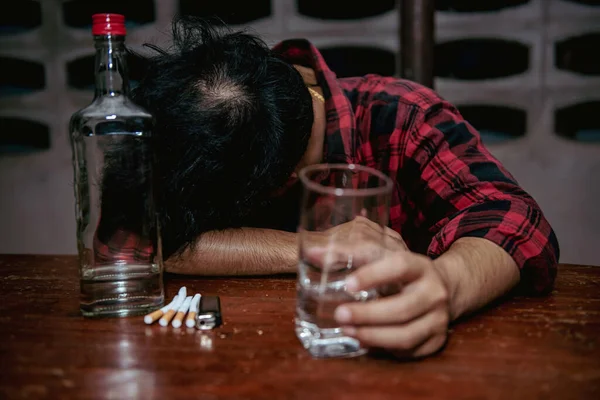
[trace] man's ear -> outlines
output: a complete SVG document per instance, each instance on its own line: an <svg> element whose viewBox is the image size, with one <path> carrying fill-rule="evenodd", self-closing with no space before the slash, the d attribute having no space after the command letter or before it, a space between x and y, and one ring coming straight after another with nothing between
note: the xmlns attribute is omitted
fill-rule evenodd
<svg viewBox="0 0 600 400"><path fill-rule="evenodd" d="M308 86L317 86L317 82L316 75L313 69L294 64L293 66L301 75L305 84Z"/></svg>

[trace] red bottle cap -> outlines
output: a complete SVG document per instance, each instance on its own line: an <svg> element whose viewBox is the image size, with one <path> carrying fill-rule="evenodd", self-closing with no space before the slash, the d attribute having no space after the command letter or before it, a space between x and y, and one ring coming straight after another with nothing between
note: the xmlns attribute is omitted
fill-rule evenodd
<svg viewBox="0 0 600 400"><path fill-rule="evenodd" d="M92 35L126 35L125 21L125 17L120 14L103 13L101 14L94 14L92 17Z"/></svg>

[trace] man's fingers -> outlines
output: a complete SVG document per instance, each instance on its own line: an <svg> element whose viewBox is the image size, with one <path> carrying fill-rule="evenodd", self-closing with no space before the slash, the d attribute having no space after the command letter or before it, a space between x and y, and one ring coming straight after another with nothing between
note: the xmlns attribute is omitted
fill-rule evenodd
<svg viewBox="0 0 600 400"><path fill-rule="evenodd" d="M402 292L389 296L366 302L353 302L344 304L338 307L335 312L335 320L342 325L385 325L406 323L417 318L447 302L447 293L444 287L436 286L435 281L422 279L403 288Z"/></svg>
<svg viewBox="0 0 600 400"><path fill-rule="evenodd" d="M336 268L343 265L349 269L358 268L382 257L384 249L380 245L372 244L363 244L357 247L335 245L330 247L313 247L302 250L301 255L304 261L317 268L323 269Z"/></svg>
<svg viewBox="0 0 600 400"><path fill-rule="evenodd" d="M347 277L346 282L347 289L352 292L376 288L392 282L397 283L409 283L420 277L428 266L427 259L423 256L408 252L398 251L393 252L386 252L383 257L360 268Z"/></svg>
<svg viewBox="0 0 600 400"><path fill-rule="evenodd" d="M398 240L403 242L403 240L400 234L401 233L399 233L388 227L384 227L386 228L384 230L386 235L390 237Z"/></svg>
<svg viewBox="0 0 600 400"><path fill-rule="evenodd" d="M447 333L441 333L432 337L427 341L417 348L412 352L411 357L416 358L428 356L442 349L445 345L448 337Z"/></svg>
<svg viewBox="0 0 600 400"><path fill-rule="evenodd" d="M350 326L342 328L344 333L357 339L364 345L368 347L379 347L399 351L407 351L416 350L433 337L441 335L445 337L447 332L448 316L441 310L423 315L408 324L380 326ZM434 351L429 346L422 350ZM435 347L432 343L431 347Z"/></svg>

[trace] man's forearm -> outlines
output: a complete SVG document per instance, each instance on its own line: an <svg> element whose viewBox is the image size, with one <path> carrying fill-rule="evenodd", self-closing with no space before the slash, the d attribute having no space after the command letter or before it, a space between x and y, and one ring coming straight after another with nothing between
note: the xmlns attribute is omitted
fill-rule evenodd
<svg viewBox="0 0 600 400"><path fill-rule="evenodd" d="M297 259L297 241L295 233L268 229L248 228L209 232L203 234L195 244L178 256L171 257L166 263L166 268L168 272L196 275L253 275L291 273L296 271Z"/></svg>
<svg viewBox="0 0 600 400"><path fill-rule="evenodd" d="M452 320L478 309L509 291L519 282L520 272L514 260L502 248L488 240L480 238L472 238L466 237L458 240L451 246L449 250L434 261L435 266L446 282L450 295L450 316Z"/></svg>

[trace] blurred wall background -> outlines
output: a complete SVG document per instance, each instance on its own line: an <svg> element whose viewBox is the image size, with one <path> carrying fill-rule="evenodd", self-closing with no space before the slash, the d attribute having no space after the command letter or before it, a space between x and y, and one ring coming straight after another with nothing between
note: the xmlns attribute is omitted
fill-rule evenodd
<svg viewBox="0 0 600 400"><path fill-rule="evenodd" d="M136 47L148 41L163 45L169 36L171 19L174 14L218 15L231 24L249 27L261 34L271 44L291 37L305 37L314 42L340 77L368 73L395 74L399 51L398 14L394 0L372 0L364 2L301 0L221 0L217 1L167 0L104 1L86 0L18 0L0 14L0 253L72 253L76 251L71 159L67 126L71 114L91 101L93 90L93 48L90 33L92 12L122 12L128 20L128 44ZM480 130L489 148L539 202L556 231L561 245L562 262L600 264L600 174L600 63L596 61L600 46L600 0L491 0L482 1L436 0L435 89L460 108L466 118ZM134 85L141 72L140 62L130 59L130 72Z"/></svg>

